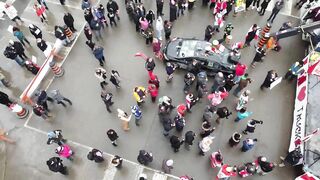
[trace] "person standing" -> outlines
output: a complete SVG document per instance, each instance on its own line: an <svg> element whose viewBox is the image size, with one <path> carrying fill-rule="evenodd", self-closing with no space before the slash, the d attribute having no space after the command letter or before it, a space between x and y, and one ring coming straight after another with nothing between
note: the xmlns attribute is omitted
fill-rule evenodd
<svg viewBox="0 0 320 180"><path fill-rule="evenodd" d="M175 1L170 0L169 4L170 10L170 14L169 19L171 23L175 21L177 18L177 5Z"/></svg>
<svg viewBox="0 0 320 180"><path fill-rule="evenodd" d="M282 159L282 163L279 164L279 167L283 167L287 164L293 166L297 165L301 160L303 157L302 152L301 154L300 148L297 148L293 150L288 153L285 158L281 156L280 157L281 161Z"/></svg>
<svg viewBox="0 0 320 180"><path fill-rule="evenodd" d="M119 157L121 156L116 155L112 158L111 163L111 164L117 168L117 169L121 169L122 167L123 158Z"/></svg>
<svg viewBox="0 0 320 180"><path fill-rule="evenodd" d="M131 119L132 114L128 115L127 113L120 109L117 109L118 113L118 117L122 122L122 127L124 131L128 131L130 130L129 125L129 123Z"/></svg>
<svg viewBox="0 0 320 180"><path fill-rule="evenodd" d="M59 0L61 5L65 5L65 0Z"/></svg>
<svg viewBox="0 0 320 180"><path fill-rule="evenodd" d="M12 102L7 94L1 91L0 92L0 104L2 104L8 107L10 107L11 103L12 104L14 103Z"/></svg>
<svg viewBox="0 0 320 180"><path fill-rule="evenodd" d="M261 4L261 8L259 12L259 15L262 16L264 15L266 8L267 10L268 4L269 4L271 0L263 0L263 2Z"/></svg>
<svg viewBox="0 0 320 180"><path fill-rule="evenodd" d="M210 121L203 121L201 128L200 134L201 138L204 138L208 136L213 132L214 132L215 128L216 127L212 127Z"/></svg>
<svg viewBox="0 0 320 180"><path fill-rule="evenodd" d="M110 10L109 10L107 15L109 19L111 28L113 25L113 23L116 27L117 25L117 24L115 20L115 16L116 16L114 11L111 7Z"/></svg>
<svg viewBox="0 0 320 180"><path fill-rule="evenodd" d="M148 152L144 150L140 150L137 158L137 161L142 164L146 166L147 165L153 161L153 154Z"/></svg>
<svg viewBox="0 0 320 180"><path fill-rule="evenodd" d="M60 146L66 142L67 140L63 138L62 131L63 130L53 130L47 133L48 138L47 143L49 145L53 143L55 143L59 145Z"/></svg>
<svg viewBox="0 0 320 180"><path fill-rule="evenodd" d="M86 37L89 42L92 42L92 31L91 31L89 26L87 25L85 25L84 29L84 33Z"/></svg>
<svg viewBox="0 0 320 180"><path fill-rule="evenodd" d="M31 46L30 42L26 39L23 33L19 28L15 27L13 27L13 35L24 45L22 46L26 46L27 45L23 42L26 42L31 48Z"/></svg>
<svg viewBox="0 0 320 180"><path fill-rule="evenodd" d="M156 0L157 14L158 17L161 16L165 15L163 14L163 10L164 0Z"/></svg>
<svg viewBox="0 0 320 180"><path fill-rule="evenodd" d="M112 0L109 0L109 1L106 6L107 7L107 11L109 12L113 12L117 18L119 20L120 20L119 13L119 7L116 1Z"/></svg>
<svg viewBox="0 0 320 180"><path fill-rule="evenodd" d="M73 32L77 31L74 26L74 19L72 15L70 14L72 13L65 13L63 18L64 22L67 26L68 27L69 27L72 32Z"/></svg>
<svg viewBox="0 0 320 180"><path fill-rule="evenodd" d="M173 165L174 161L171 159L164 159L162 163L162 171L167 174L170 174L172 169L173 169Z"/></svg>
<svg viewBox="0 0 320 180"><path fill-rule="evenodd" d="M218 88L219 90L219 88L224 86L225 82L224 74L222 72L218 72L215 76L213 82L213 86L212 84L211 91L212 93L217 91Z"/></svg>
<svg viewBox="0 0 320 180"><path fill-rule="evenodd" d="M265 52L264 48L258 47L256 49L256 53L254 58L252 62L251 63L251 67L254 68L255 68L257 62L262 62L264 57L266 56L266 52Z"/></svg>
<svg viewBox="0 0 320 180"><path fill-rule="evenodd" d="M239 144L242 137L242 135L240 133L236 132L234 133L233 134L231 138L230 138L228 142L231 148L232 147L233 147Z"/></svg>
<svg viewBox="0 0 320 180"><path fill-rule="evenodd" d="M298 76L304 72L303 65L304 67L304 63L303 60L299 60L301 61L296 62L293 64L292 65L288 71L285 75L285 77L284 78L289 80L290 81L291 81Z"/></svg>
<svg viewBox="0 0 320 180"><path fill-rule="evenodd" d="M213 120L214 115L215 111L215 107L208 105L207 105L204 111L203 116L203 121L206 121L211 122L211 120Z"/></svg>
<svg viewBox="0 0 320 180"><path fill-rule="evenodd" d="M184 127L185 127L186 122L185 121L184 117L182 116L176 115L174 119L176 129L178 132L182 132Z"/></svg>
<svg viewBox="0 0 320 180"><path fill-rule="evenodd" d="M234 81L234 75L233 74L229 74L226 78L225 80L225 84L224 87L226 90L226 91L230 92L235 84L236 84Z"/></svg>
<svg viewBox="0 0 320 180"><path fill-rule="evenodd" d="M239 99L238 100L236 107L236 111L239 111L246 106L249 101L249 96L251 92L249 91L251 90L247 90L245 91L241 94Z"/></svg>
<svg viewBox="0 0 320 180"><path fill-rule="evenodd" d="M104 87L108 85L107 80L107 71L103 68L96 68L95 72L95 76L99 79L101 88L104 89L106 88Z"/></svg>
<svg viewBox="0 0 320 180"><path fill-rule="evenodd" d="M35 95L37 98L37 102L35 102L39 105L43 106L43 107L46 111L50 111L47 104L47 101L54 102L54 100L50 97L48 96L46 91L44 90L41 91L37 92L36 91Z"/></svg>
<svg viewBox="0 0 320 180"><path fill-rule="evenodd" d="M195 97L192 93L188 93L186 96L186 102L187 112L191 113L191 109L199 100L199 98Z"/></svg>
<svg viewBox="0 0 320 180"><path fill-rule="evenodd" d="M245 73L247 69L247 66L246 65L239 62L236 66L235 71L234 83L238 84L241 78Z"/></svg>
<svg viewBox="0 0 320 180"><path fill-rule="evenodd" d="M267 21L268 21L269 23L270 19L272 24L274 20L277 15L283 7L284 5L284 1L282 0L278 0L275 4L273 10L272 8L272 12L270 16Z"/></svg>
<svg viewBox="0 0 320 180"><path fill-rule="evenodd" d="M87 155L87 158L92 161L93 159L96 163L100 163L104 161L103 154L100 150L96 149L92 149Z"/></svg>
<svg viewBox="0 0 320 180"><path fill-rule="evenodd" d="M109 79L111 83L115 85L115 87L119 89L120 87L120 77L119 72L115 70L111 70L111 72L110 79Z"/></svg>
<svg viewBox="0 0 320 180"><path fill-rule="evenodd" d="M106 133L108 137L112 143L113 146L117 146L117 140L119 137L115 130L111 129L109 129Z"/></svg>
<svg viewBox="0 0 320 180"><path fill-rule="evenodd" d="M223 39L225 41L227 36L230 36L231 34L231 32L234 28L232 24L230 23L228 23L225 28L224 30L224 34Z"/></svg>
<svg viewBox="0 0 320 180"><path fill-rule="evenodd" d="M110 106L111 106L115 103L113 102L112 101L112 97L113 97L112 93L108 93L103 89L102 89L100 97L101 97L106 106L107 111L110 113L113 111L110 110Z"/></svg>
<svg viewBox="0 0 320 180"><path fill-rule="evenodd" d="M177 14L178 18L181 12L181 15L184 15L185 6L186 2L186 0L177 0L178 9Z"/></svg>
<svg viewBox="0 0 320 180"><path fill-rule="evenodd" d="M228 118L228 117L233 113L229 111L227 107L221 107L217 109L216 113L218 116L216 120L216 123L219 124L220 124L220 119L226 118L227 120Z"/></svg>
<svg viewBox="0 0 320 180"><path fill-rule="evenodd" d="M138 106L141 106L143 102L144 104L147 93L145 88L141 86L137 87L135 87L133 91L133 95L136 100Z"/></svg>
<svg viewBox="0 0 320 180"><path fill-rule="evenodd" d="M200 86L205 85L207 84L208 80L207 73L204 71L202 71L198 73L196 79L196 90L198 90Z"/></svg>
<svg viewBox="0 0 320 180"><path fill-rule="evenodd" d="M260 4L260 0L253 0L252 9L256 9L255 8L259 9Z"/></svg>
<svg viewBox="0 0 320 180"><path fill-rule="evenodd" d="M173 78L173 75L177 67L177 65L171 62L167 62L166 65L166 71L167 75L166 82L171 82Z"/></svg>
<svg viewBox="0 0 320 180"><path fill-rule="evenodd" d="M240 79L238 86L236 88L233 93L234 96L239 97L240 94L242 90L248 86L248 84L252 82L251 78L247 77L249 76L246 72Z"/></svg>
<svg viewBox="0 0 320 180"><path fill-rule="evenodd" d="M194 4L196 0L188 0L188 10L192 10L194 6Z"/></svg>
<svg viewBox="0 0 320 180"><path fill-rule="evenodd" d="M208 42L209 42L212 37L212 36L214 33L214 28L210 25L208 25L205 30L205 35L204 40Z"/></svg>
<svg viewBox="0 0 320 180"><path fill-rule="evenodd" d="M267 75L263 83L261 84L260 89L263 90L265 88L270 88L271 84L278 78L278 75L275 70L271 70L269 71L268 71Z"/></svg>
<svg viewBox="0 0 320 180"><path fill-rule="evenodd" d="M45 120L46 120L50 117L52 116L50 114L49 116L48 110L43 107L43 106L38 104L34 104L33 106L33 110L34 114L44 119Z"/></svg>
<svg viewBox="0 0 320 180"><path fill-rule="evenodd" d="M100 66L104 66L105 60L104 53L103 55L104 48L100 46L96 45L95 45L93 49L93 53L95 57L99 62Z"/></svg>
<svg viewBox="0 0 320 180"><path fill-rule="evenodd" d="M98 42L100 38L102 41L102 36L101 32L102 26L100 22L99 22L97 18L92 18L92 20L90 22L90 26L92 30L95 34L97 40Z"/></svg>
<svg viewBox="0 0 320 180"><path fill-rule="evenodd" d="M28 58L24 52L25 50L21 42L9 40L9 44L14 47L15 50L17 54L21 59L25 60L29 59Z"/></svg>
<svg viewBox="0 0 320 180"><path fill-rule="evenodd" d="M153 26L153 21L155 20L155 16L153 11L151 10L149 10L148 13L147 13L145 18L146 18L149 24L149 26Z"/></svg>
<svg viewBox="0 0 320 180"><path fill-rule="evenodd" d="M183 90L185 94L188 94L191 88L191 87L195 80L195 75L192 73L188 72L184 77L184 82L185 84Z"/></svg>
<svg viewBox="0 0 320 180"><path fill-rule="evenodd" d="M69 103L71 106L72 104L71 100L65 97L61 94L59 90L55 89L57 90L52 90L50 93L51 98L55 101L57 101L57 104L61 104L62 106L66 107L66 104L62 101L65 101Z"/></svg>
<svg viewBox="0 0 320 180"><path fill-rule="evenodd" d="M60 26L55 26L54 29L55 37L63 42L64 45L68 45L66 44L70 43L70 40L67 38L64 28Z"/></svg>
<svg viewBox="0 0 320 180"><path fill-rule="evenodd" d="M172 26L171 22L170 22L167 20L164 21L164 26L165 38L167 41L170 40Z"/></svg>
<svg viewBox="0 0 320 180"><path fill-rule="evenodd" d="M135 122L136 126L140 126L140 121L142 117L142 112L139 106L137 105L133 105L135 106L131 106L131 111L135 118Z"/></svg>
<svg viewBox="0 0 320 180"><path fill-rule="evenodd" d="M242 144L241 150L242 152L246 152L253 148L255 144L255 142L259 141L255 138L255 139L248 138L243 141L243 146Z"/></svg>
<svg viewBox="0 0 320 180"><path fill-rule="evenodd" d="M257 39L258 37L257 32L259 28L257 25L258 24L253 24L250 28L248 32L247 33L245 40L244 48L245 47L250 46L250 42L254 39Z"/></svg>
<svg viewBox="0 0 320 180"><path fill-rule="evenodd" d="M162 31L164 30L163 21L161 16L158 16L156 22L156 26L155 31L156 31L155 35L158 40L161 41L162 39Z"/></svg>
<svg viewBox="0 0 320 180"><path fill-rule="evenodd" d="M51 170L53 172L58 172L64 175L67 175L68 174L67 167L63 165L62 160L58 157L53 157L51 158L47 161L46 162L47 165L50 171Z"/></svg>
<svg viewBox="0 0 320 180"><path fill-rule="evenodd" d="M13 5L8 3L4 3L3 13L7 15L10 19L12 21L16 23L16 25L20 25L25 21L21 20L21 19L18 15L18 13L16 9Z"/></svg>
<svg viewBox="0 0 320 180"><path fill-rule="evenodd" d="M184 141L185 145L185 148L188 150L190 150L190 146L194 145L193 144L194 138L195 140L196 134L192 131L187 131L185 134L185 143Z"/></svg>
<svg viewBox="0 0 320 180"><path fill-rule="evenodd" d="M214 137L212 136L208 136L204 138L199 142L199 150L200 148L199 154L202 156L204 156L206 152L210 151L210 146L213 142Z"/></svg>
<svg viewBox="0 0 320 180"><path fill-rule="evenodd" d="M6 47L4 53L3 51L4 56L12 60L15 60L16 63L22 67L26 66L25 65L25 60L20 57L17 52L13 45L8 44L10 45Z"/></svg>
<svg viewBox="0 0 320 180"><path fill-rule="evenodd" d="M158 87L157 89L156 85L152 84L149 84L148 89L149 94L150 92L151 99L153 103L155 102L158 95Z"/></svg>
<svg viewBox="0 0 320 180"><path fill-rule="evenodd" d="M28 26L31 34L37 39L39 38L42 39L42 32L40 28L33 24L31 24Z"/></svg>
<svg viewBox="0 0 320 180"><path fill-rule="evenodd" d="M179 151L180 147L184 142L184 139L180 140L177 136L173 135L170 137L171 148L172 147L175 153Z"/></svg>

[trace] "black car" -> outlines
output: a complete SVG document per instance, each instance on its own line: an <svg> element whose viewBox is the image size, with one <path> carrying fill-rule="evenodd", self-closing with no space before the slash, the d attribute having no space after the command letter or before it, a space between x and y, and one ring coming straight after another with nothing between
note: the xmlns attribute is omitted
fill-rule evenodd
<svg viewBox="0 0 320 180"><path fill-rule="evenodd" d="M163 54L165 62L169 61L178 64L180 68L184 69L188 69L188 66L195 60L199 61L201 65L201 69L206 70L208 75L212 76L213 75L220 71L227 74L235 73L235 65L240 60L240 56L233 55L237 53L225 47L221 47L220 53L216 53L212 51L212 44L206 41L188 38L175 38L168 42L163 50Z"/></svg>

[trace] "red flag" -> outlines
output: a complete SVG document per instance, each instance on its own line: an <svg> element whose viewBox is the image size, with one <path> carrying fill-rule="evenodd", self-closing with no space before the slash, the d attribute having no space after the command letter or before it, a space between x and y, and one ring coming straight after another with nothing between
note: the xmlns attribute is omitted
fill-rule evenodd
<svg viewBox="0 0 320 180"><path fill-rule="evenodd" d="M137 57L141 57L145 60L149 59L147 58L149 57L144 54L140 52L137 53L133 56Z"/></svg>
<svg viewBox="0 0 320 180"><path fill-rule="evenodd" d="M306 173L296 178L295 180L319 180L317 177L308 172L306 172Z"/></svg>
<svg viewBox="0 0 320 180"><path fill-rule="evenodd" d="M317 61L317 62L312 65L308 68L308 74L312 74L315 75L320 76L320 60Z"/></svg>

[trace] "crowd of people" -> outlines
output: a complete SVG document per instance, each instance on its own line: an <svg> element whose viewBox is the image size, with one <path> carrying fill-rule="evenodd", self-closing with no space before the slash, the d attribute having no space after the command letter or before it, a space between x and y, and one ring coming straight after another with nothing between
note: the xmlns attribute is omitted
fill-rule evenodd
<svg viewBox="0 0 320 180"><path fill-rule="evenodd" d="M160 49L164 42L170 40L173 25L179 16L193 12L195 0L170 0L169 5L170 11L168 20L163 20L163 12L164 0L156 0L156 13L151 9L147 11L140 0L125 0L126 12L135 25L136 31L144 38L147 45L151 44L154 57L150 57L140 52L134 55L145 60L148 87L138 86L134 87L132 92L137 104L130 107L131 112L129 113L117 107L117 113L122 125L122 129L127 132L131 130L129 126L132 116L134 117L136 126L140 126L143 114L146 108L142 108L147 97L150 96L153 103L158 103L158 114L163 130L163 134L167 139L174 152L178 153L183 143L188 151L193 145L198 147L200 157L210 153L210 164L212 168L220 168L216 179L227 179L233 176L247 177L255 174L264 175L270 172L278 165L264 156L260 156L251 162L237 166L225 162L222 151L210 152L212 144L215 138L213 134L216 128L233 113L237 113L234 123L248 119L246 128L241 132L234 132L227 143L233 148L242 142L241 151L246 153L259 143L258 139L253 137L256 127L263 124L263 120L249 119L255 113L248 110L247 105L251 102L249 84L254 83L247 71L251 66L253 70L258 62L262 63L264 58L271 50L280 51L280 45L275 37L267 37L266 47L257 47L255 56L250 67L243 63L239 62L235 65L234 73L230 74L219 72L212 78L213 84L210 88L208 87L209 79L207 72L202 69L199 61L193 60L189 65L184 77L184 86L181 92L185 94L185 102L174 105L172 97L166 96L159 97L160 81L154 70L156 66L155 59L164 59ZM92 39L99 41L103 39L102 33L103 29L116 26L120 23L119 6L115 0L110 0L105 4L93 5L90 0L82 0L81 8L84 12L84 18L87 23L84 29L84 34L87 39L86 43L101 66L95 69L93 74L98 78L101 88L101 98L108 112L112 114L113 96L109 89L108 79L117 89L121 88L120 84L121 80L120 73L116 70L107 71L103 68L106 62L103 51L105 50ZM213 15L214 23L205 27L204 40L212 43L212 52L219 53L223 45L236 53L240 53L241 49L251 46L251 42L259 38L261 28L256 24L252 25L244 38L244 42L230 43L232 39L232 30L236 28L230 22L225 26L223 38L214 36L224 24L233 8L234 0L202 0L202 6L208 6ZM40 68L36 63L31 61L25 53L25 48L30 48L31 44L16 24L12 30L18 41L10 40L4 52L5 56L36 75ZM58 144L55 153L59 156L50 158L46 163L51 171L63 174L68 174L67 167L62 164L64 158L72 161L74 153L69 145L67 140L63 138L61 129L49 132L47 144ZM52 118L47 102L60 104L65 107L72 104L71 100L63 96L59 90L53 90L47 93L46 90L40 90L35 93L33 108L34 114L46 120ZM201 128L200 140L195 142L197 134L191 129L179 137L175 135L174 130L181 133L187 124L188 113L192 113L191 108L204 101L208 101L207 105L203 111L202 121L197 128ZM56 25L54 33L56 38L61 40L67 46L73 42L67 34L67 29L76 32L77 30L74 26L74 19L71 13L65 13L63 26ZM42 30L34 24L29 24L30 33L35 37L38 46L42 51L46 51L48 45L42 37ZM260 0L247 0L245 10L256 9L262 17L271 0L265 0L260 4ZM300 74L304 73L303 68L304 61L298 61L290 67L284 78L291 81ZM279 74L274 70L269 70L260 88L273 88L278 82ZM295 165L301 160L301 152L297 148L282 159L281 167L286 164ZM47 22L45 11L49 9L45 0L38 0L33 6L42 23ZM137 160L140 164L147 165L153 161L153 153L143 149L138 152ZM165 82L169 83L173 80L175 71L180 65L170 62L166 62L164 71L167 75ZM87 155L87 159L99 163L104 161L103 151L93 148ZM273 23L277 15L286 3L282 0L278 0L274 5L267 23ZM171 173L174 166L174 159L167 158L162 161L162 170L166 173ZM106 133L113 146L118 147L119 134L113 129L109 129ZM121 169L123 161L122 157L116 155L111 159L111 163L116 169ZM7 95L0 90L0 103L8 107L13 103ZM227 98L236 98L235 109L220 104ZM5 136L5 132L1 131L0 136L2 141L15 142ZM292 27L291 22L284 22L280 30L284 30ZM192 180L192 176L181 176L181 180ZM139 180L147 179L147 174L141 174ZM15 22L22 19L18 16L10 18ZM234 16L240 13L234 10ZM62 58L56 53L55 58ZM230 95L232 88L234 97ZM64 5L64 1L60 0L61 4ZM105 18L106 13L109 21ZM296 5L300 7L301 2Z"/></svg>

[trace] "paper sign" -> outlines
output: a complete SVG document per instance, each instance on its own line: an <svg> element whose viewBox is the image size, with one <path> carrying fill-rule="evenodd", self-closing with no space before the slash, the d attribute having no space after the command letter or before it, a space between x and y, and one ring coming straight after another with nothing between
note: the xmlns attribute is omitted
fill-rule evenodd
<svg viewBox="0 0 320 180"><path fill-rule="evenodd" d="M270 85L270 90L274 88L276 86L282 81L282 77L277 78L274 82L273 81Z"/></svg>
<svg viewBox="0 0 320 180"><path fill-rule="evenodd" d="M7 30L11 33L13 33L13 26L11 25L10 24Z"/></svg>

